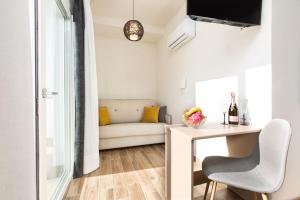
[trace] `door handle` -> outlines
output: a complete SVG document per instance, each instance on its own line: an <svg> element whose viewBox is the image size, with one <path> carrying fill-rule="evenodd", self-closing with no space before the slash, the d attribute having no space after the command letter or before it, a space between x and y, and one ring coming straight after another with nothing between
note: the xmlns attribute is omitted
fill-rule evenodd
<svg viewBox="0 0 300 200"><path fill-rule="evenodd" d="M59 95L59 92L55 91L49 91L45 88L43 88L42 91L42 98L48 98Z"/></svg>

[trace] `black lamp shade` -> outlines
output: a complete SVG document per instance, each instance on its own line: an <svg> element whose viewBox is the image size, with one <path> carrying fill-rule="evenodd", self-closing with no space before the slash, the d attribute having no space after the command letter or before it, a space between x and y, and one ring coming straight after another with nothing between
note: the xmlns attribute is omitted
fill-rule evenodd
<svg viewBox="0 0 300 200"><path fill-rule="evenodd" d="M129 20L124 26L123 30L126 38L131 41L137 41L141 40L144 34L144 29L142 25L139 21L135 20Z"/></svg>

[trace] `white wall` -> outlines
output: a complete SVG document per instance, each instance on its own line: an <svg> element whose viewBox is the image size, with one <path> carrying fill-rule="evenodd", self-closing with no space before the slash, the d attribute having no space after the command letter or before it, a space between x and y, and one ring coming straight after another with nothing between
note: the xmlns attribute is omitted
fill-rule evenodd
<svg viewBox="0 0 300 200"><path fill-rule="evenodd" d="M168 105L168 112L173 115L173 121L176 123L181 121L180 117L183 110L187 108L195 105L195 83L199 81L213 79L230 76L238 76L241 81L240 86L245 78L244 74L246 69L271 63L271 0L265 0L263 3L262 26L247 28L241 31L241 28L218 24L205 23L201 22L197 22L197 34L196 38L175 52L170 52L167 48L165 37L158 43L158 67L157 74L158 80L157 89L157 93L160 103ZM169 24L166 31L170 31L179 21L183 19L185 11L185 5ZM184 90L180 90L180 81L187 77L187 88ZM243 89L238 92L241 98L245 96ZM228 99L230 103L230 93Z"/></svg>
<svg viewBox="0 0 300 200"><path fill-rule="evenodd" d="M1 16L0 21L1 25L0 30L0 58L1 62L0 67L0 89L1 93L0 102L0 192L0 199L7 199L11 200L28 199L32 200L36 199L35 194L35 183L36 179L35 166L35 138L34 105L34 67L32 50L32 33L30 29L33 21L33 0L0 0L0 10Z"/></svg>
<svg viewBox="0 0 300 200"><path fill-rule="evenodd" d="M274 194L274 199L278 200L285 199L293 199L296 197L300 197L300 192L299 188L300 184L300 172L299 168L300 164L300 158L299 154L300 150L300 72L300 25L299 21L300 17L300 1L296 0L284 1L286 0L273 0L272 35L272 49L273 79L273 118L283 118L289 120L292 124L293 133L292 138L287 165L286 180L281 190Z"/></svg>
<svg viewBox="0 0 300 200"><path fill-rule="evenodd" d="M96 42L96 55L97 63L98 85L98 93L100 98L117 99L156 99L156 68L157 64L156 47L154 44L142 42L131 42L125 39L115 39L99 36L95 38Z"/></svg>

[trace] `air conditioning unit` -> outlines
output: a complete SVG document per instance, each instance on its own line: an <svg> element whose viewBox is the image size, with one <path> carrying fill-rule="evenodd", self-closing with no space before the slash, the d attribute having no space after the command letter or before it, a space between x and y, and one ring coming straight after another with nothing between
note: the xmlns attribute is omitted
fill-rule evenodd
<svg viewBox="0 0 300 200"><path fill-rule="evenodd" d="M167 44L169 49L171 50L175 50L179 48L191 40L196 36L196 22L188 18L187 18L182 22L177 27L168 37Z"/></svg>

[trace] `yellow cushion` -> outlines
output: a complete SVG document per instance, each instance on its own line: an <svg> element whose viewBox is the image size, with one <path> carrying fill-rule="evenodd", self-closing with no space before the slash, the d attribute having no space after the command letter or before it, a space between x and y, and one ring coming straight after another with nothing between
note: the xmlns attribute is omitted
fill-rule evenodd
<svg viewBox="0 0 300 200"><path fill-rule="evenodd" d="M151 106L153 107L148 106L146 107L144 107L144 112L143 119L142 121L146 123L158 123L158 116L160 108L159 106Z"/></svg>
<svg viewBox="0 0 300 200"><path fill-rule="evenodd" d="M111 124L110 116L108 111L107 107L100 107L99 110L99 125L102 126Z"/></svg>

